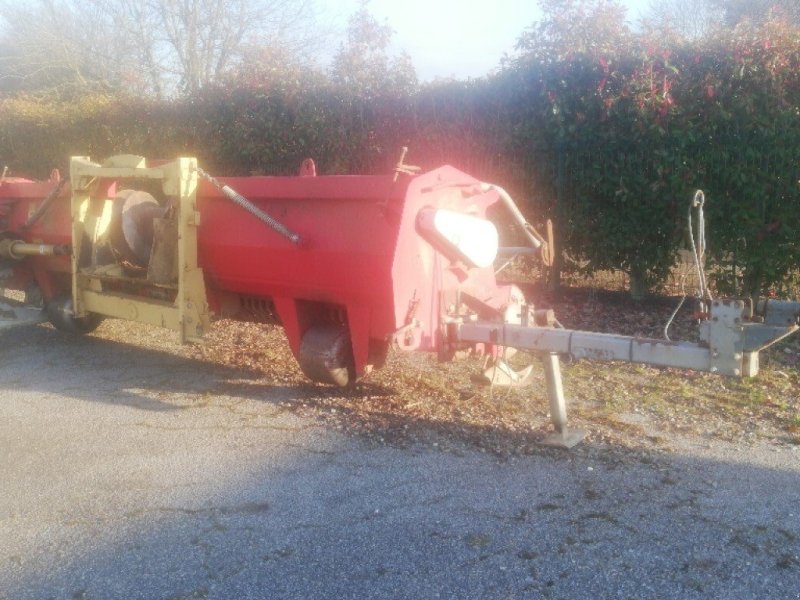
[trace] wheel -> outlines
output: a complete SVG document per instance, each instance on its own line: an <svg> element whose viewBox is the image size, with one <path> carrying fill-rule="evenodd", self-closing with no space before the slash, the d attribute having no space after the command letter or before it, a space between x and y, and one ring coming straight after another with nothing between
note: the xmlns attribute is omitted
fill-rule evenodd
<svg viewBox="0 0 800 600"><path fill-rule="evenodd" d="M92 332L99 326L103 319L102 315L94 313L89 313L86 317L78 318L74 318L72 299L71 297L59 297L47 303L46 310L49 320L57 330L74 335L83 335Z"/></svg>
<svg viewBox="0 0 800 600"><path fill-rule="evenodd" d="M345 326L337 325L319 325L313 327L306 332L302 339L298 359L302 372L310 379L317 382L332 384L344 387L355 383L355 368L349 332Z"/></svg>

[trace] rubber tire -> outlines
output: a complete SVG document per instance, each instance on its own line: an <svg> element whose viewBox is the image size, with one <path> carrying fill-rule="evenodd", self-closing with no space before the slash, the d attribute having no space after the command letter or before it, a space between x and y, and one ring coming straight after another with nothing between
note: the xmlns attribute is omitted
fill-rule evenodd
<svg viewBox="0 0 800 600"><path fill-rule="evenodd" d="M103 320L103 316L95 313L89 313L86 317L80 318L74 318L72 308L72 301L71 297L61 297L47 303L46 308L46 312L49 320L57 330L73 335L85 335L95 330Z"/></svg>
<svg viewBox="0 0 800 600"><path fill-rule="evenodd" d="M313 381L345 387L354 384L356 379L355 368L349 331L345 326L337 325L318 325L309 329L303 336L298 357L298 362L303 373Z"/></svg>

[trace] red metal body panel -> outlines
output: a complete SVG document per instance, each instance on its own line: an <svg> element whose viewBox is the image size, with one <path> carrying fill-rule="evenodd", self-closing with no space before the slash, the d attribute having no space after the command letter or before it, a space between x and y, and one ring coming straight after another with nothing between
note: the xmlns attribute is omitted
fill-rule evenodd
<svg viewBox="0 0 800 600"><path fill-rule="evenodd" d="M218 291L271 298L293 350L297 354L304 331L308 326L298 301L309 301L343 308L350 329L357 372L362 373L368 361L370 340L382 340L397 328L393 316L392 282L390 272L398 231L395 212L402 209L406 183L393 184L391 177L255 177L220 179L304 238L305 244L299 248L229 202L214 186L202 185L198 194L198 205L201 215L199 234L199 263L203 269L211 297Z"/></svg>
<svg viewBox="0 0 800 600"><path fill-rule="evenodd" d="M70 210L70 191L67 185L63 189L49 211L28 232L20 233L29 216L41 202L57 185L57 180L42 182L19 178L6 178L0 185L0 235L38 243L61 245L69 245L71 241ZM51 257L30 257L21 263L14 265L13 275L3 282L3 286L12 289L26 290L33 282L38 283L46 297L51 297L60 291L57 287L69 284L70 260L68 256L53 256Z"/></svg>
<svg viewBox="0 0 800 600"><path fill-rule="evenodd" d="M371 348L384 343L400 328L417 323L407 349L437 350L444 302L452 303L460 292L499 308L507 299L509 291L496 285L492 268L469 269L437 252L417 231L417 216L423 207L446 208L485 217L486 209L497 200L495 192L481 193L477 180L449 166L425 174L396 181L390 176L257 177L219 179L304 238L304 245L296 246L226 199L216 187L201 181L197 196L201 218L198 235L199 263L204 273L211 308L219 315L228 316L231 297L267 298L284 327L293 351L297 353L302 335L316 317L308 312L310 306L339 310L350 331L357 374L362 374L370 360ZM21 233L22 225L56 183L6 180L0 187L0 217L3 231L29 241L51 244L70 244L69 189L64 189L49 211L29 232ZM70 267L67 257L31 258L17 264L12 286L22 287L35 279L48 298L60 292Z"/></svg>

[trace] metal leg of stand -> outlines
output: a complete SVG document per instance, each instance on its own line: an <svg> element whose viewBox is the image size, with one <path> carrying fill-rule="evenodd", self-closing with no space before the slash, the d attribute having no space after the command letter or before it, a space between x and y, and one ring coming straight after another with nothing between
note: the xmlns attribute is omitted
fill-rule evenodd
<svg viewBox="0 0 800 600"><path fill-rule="evenodd" d="M567 425L566 404L564 396L561 373L558 354L548 353L541 356L545 372L546 390L550 408L551 418L555 431L542 440L542 445L570 449L584 439L586 432L582 430L568 430Z"/></svg>
<svg viewBox="0 0 800 600"><path fill-rule="evenodd" d="M47 320L47 317L42 309L22 305L22 304L0 297L0 330L8 329L21 326L38 324Z"/></svg>

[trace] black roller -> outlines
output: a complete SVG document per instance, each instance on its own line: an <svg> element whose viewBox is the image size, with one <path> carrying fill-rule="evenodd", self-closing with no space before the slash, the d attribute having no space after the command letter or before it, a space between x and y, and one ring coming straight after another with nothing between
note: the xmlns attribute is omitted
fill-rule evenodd
<svg viewBox="0 0 800 600"><path fill-rule="evenodd" d="M355 383L355 368L349 332L344 325L317 325L308 330L302 338L298 359L302 371L311 380L322 383L332 384L344 387Z"/></svg>
<svg viewBox="0 0 800 600"><path fill-rule="evenodd" d="M127 190L122 190L115 197L109 237L113 249L122 260L136 267L147 268L150 258L153 242L153 219L164 217L166 211L151 194L143 191Z"/></svg>

